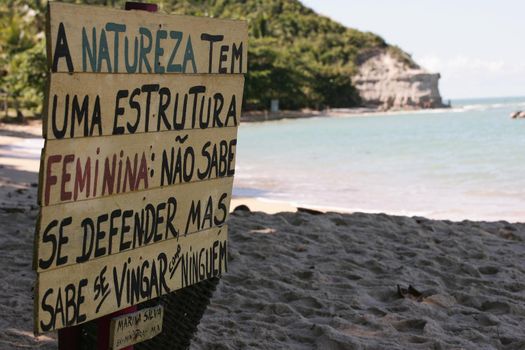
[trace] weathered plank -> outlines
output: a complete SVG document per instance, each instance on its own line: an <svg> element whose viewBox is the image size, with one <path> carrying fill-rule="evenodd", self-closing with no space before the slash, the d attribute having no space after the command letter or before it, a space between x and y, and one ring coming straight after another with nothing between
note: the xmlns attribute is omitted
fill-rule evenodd
<svg viewBox="0 0 525 350"><path fill-rule="evenodd" d="M117 254L84 263L39 273L35 299L35 333L41 333L79 324L110 313L222 274L227 271L227 226L222 226L176 239L172 239L130 251Z"/></svg>
<svg viewBox="0 0 525 350"><path fill-rule="evenodd" d="M238 74L228 75L195 74L189 75L102 74L90 73L83 74L51 73L45 122L44 137L48 139L62 139L106 135L116 135L173 130L218 128L237 126L240 118L244 77Z"/></svg>
<svg viewBox="0 0 525 350"><path fill-rule="evenodd" d="M158 306L142 309L132 313L116 317L111 320L110 327L110 349L115 350L121 349L128 346L139 343L152 338L162 332L162 327L164 311L162 305L156 305Z"/></svg>
<svg viewBox="0 0 525 350"><path fill-rule="evenodd" d="M224 224L228 217L233 181L231 177L192 183L146 191L134 192L93 200L81 201L45 207L41 209L36 239L37 257L35 263L37 271L44 271L71 265L138 248L169 239L176 239L182 236Z"/></svg>
<svg viewBox="0 0 525 350"><path fill-rule="evenodd" d="M102 7L75 5L49 1L47 37L49 66L53 72L98 72L121 73L245 73L247 69L247 52L248 38L247 23L243 21L161 14L133 11L125 11Z"/></svg>
<svg viewBox="0 0 525 350"><path fill-rule="evenodd" d="M167 131L152 133L115 136L107 136L62 140L48 140L45 145L41 170L41 184L39 194L39 202L44 206L88 199L93 199L118 194L222 177L234 176L237 127L226 128L182 131Z"/></svg>

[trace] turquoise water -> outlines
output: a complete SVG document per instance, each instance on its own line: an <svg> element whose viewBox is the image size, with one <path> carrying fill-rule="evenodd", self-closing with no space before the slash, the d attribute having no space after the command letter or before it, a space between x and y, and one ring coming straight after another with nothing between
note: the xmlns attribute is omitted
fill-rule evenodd
<svg viewBox="0 0 525 350"><path fill-rule="evenodd" d="M509 115L515 110L525 110L525 98L513 98L452 101L453 109L353 116L343 115L297 120L289 120L241 125L239 132L236 178L234 194L289 202L300 205L346 211L383 212L391 214L420 215L435 218L525 221L525 120L512 120Z"/></svg>

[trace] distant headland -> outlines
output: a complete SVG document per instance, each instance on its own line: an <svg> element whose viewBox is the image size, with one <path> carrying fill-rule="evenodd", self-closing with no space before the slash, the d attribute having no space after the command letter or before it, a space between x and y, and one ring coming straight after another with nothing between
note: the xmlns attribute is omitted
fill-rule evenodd
<svg viewBox="0 0 525 350"><path fill-rule="evenodd" d="M422 68L402 49L387 43L384 39L374 33L348 28L306 7L298 0L270 0L262 2L254 0L237 1L231 0L214 0L203 2L167 0L160 7L158 12L246 20L249 26L248 65L243 102L244 116L258 116L255 120L267 119L268 115L276 115L278 119L284 117L314 116L327 109L350 108L357 111L413 109L446 107L442 101L438 87L439 73L429 73ZM9 109L4 115L23 121L24 117L41 115L47 63L44 48L45 3L36 2L29 5L0 8L10 15L11 28L19 28L24 34L11 33L14 39L0 44L5 49L0 61L0 91L2 106L7 105ZM124 1L116 0L111 3L116 7L123 7ZM194 44L201 39L193 37ZM196 68L200 62L192 62Z"/></svg>
<svg viewBox="0 0 525 350"><path fill-rule="evenodd" d="M346 27L324 16L319 15L296 0L271 0L261 3L254 0L246 0L242 4L235 1L210 1L207 6L184 2L174 3L170 9L176 13L245 19L249 21L250 39L248 70L244 103L244 110L270 110L272 100L279 100L279 109L287 110L365 107L382 110L402 109L437 108L444 107L438 87L439 73L429 73L422 68L403 50L387 43L378 35ZM247 113L247 115L258 115L261 113ZM303 113L308 116L316 113ZM287 113L295 117L296 113Z"/></svg>

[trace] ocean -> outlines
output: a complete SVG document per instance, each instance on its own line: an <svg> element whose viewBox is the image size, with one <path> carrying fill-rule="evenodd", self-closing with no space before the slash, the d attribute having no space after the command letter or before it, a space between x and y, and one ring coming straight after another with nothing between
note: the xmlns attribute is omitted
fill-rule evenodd
<svg viewBox="0 0 525 350"><path fill-rule="evenodd" d="M364 212L422 216L439 219L462 220L492 220L525 221L525 120L512 120L509 113L525 109L525 97L452 101L452 108L420 111L380 113L367 115L348 115L340 114L316 118L241 124L238 135L237 158L234 196L255 197L268 201L284 201L294 205L348 212Z"/></svg>

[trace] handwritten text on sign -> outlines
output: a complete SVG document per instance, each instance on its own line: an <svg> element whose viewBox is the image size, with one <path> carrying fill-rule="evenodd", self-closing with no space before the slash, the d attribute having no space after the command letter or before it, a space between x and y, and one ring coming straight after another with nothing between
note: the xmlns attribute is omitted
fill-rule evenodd
<svg viewBox="0 0 525 350"><path fill-rule="evenodd" d="M177 184L206 180L234 175L235 155L237 140L237 128L228 128L184 131L180 132L163 132L112 137L92 137L69 140L48 140L43 153L42 173L43 177L40 196L41 201L45 206L86 199L90 199L141 190L145 190Z"/></svg>
<svg viewBox="0 0 525 350"><path fill-rule="evenodd" d="M81 201L42 208L40 222L37 232L37 271L41 271L81 263L105 256L135 249L169 239L177 239L185 235L222 225L226 222L229 211L230 193L233 182L233 177L197 183L187 184L167 189L159 188L148 192L146 197L145 192L128 193L120 196L108 197L95 201Z"/></svg>
<svg viewBox="0 0 525 350"><path fill-rule="evenodd" d="M202 232L164 241L138 249L109 256L64 268L59 268L40 273L36 302L37 307L38 333L77 324L165 294L222 274L227 271L227 226L213 228Z"/></svg>
<svg viewBox="0 0 525 350"><path fill-rule="evenodd" d="M80 137L104 136L176 130L234 127L238 125L241 111L243 80L243 75L179 75L175 80L172 75L157 75L146 80L144 75L102 74L78 74L56 73L51 76L49 101L47 111L48 120L44 131L46 139L60 139Z"/></svg>
<svg viewBox="0 0 525 350"><path fill-rule="evenodd" d="M154 307L142 309L133 313L116 317L111 320L110 329L110 341L111 349L116 350L150 339L162 331L163 311L162 304Z"/></svg>
<svg viewBox="0 0 525 350"><path fill-rule="evenodd" d="M51 49L49 58L53 72L93 72L128 73L247 73L247 23L242 21L212 19L208 18L154 14L143 12L116 10L102 7L82 6L51 2L50 7L50 23L48 37Z"/></svg>

